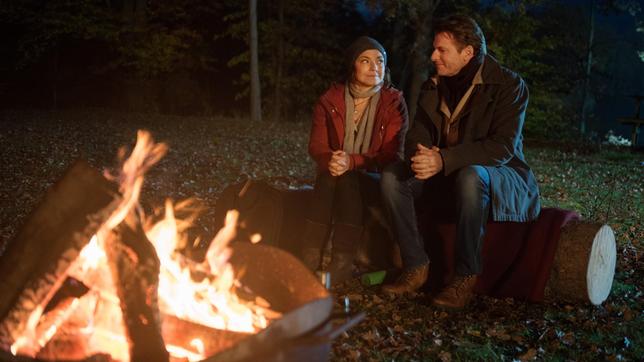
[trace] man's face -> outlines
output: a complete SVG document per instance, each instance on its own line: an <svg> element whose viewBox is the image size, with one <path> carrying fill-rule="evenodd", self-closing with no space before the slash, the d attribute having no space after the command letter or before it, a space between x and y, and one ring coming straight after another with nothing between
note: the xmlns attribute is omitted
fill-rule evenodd
<svg viewBox="0 0 644 362"><path fill-rule="evenodd" d="M473 56L473 48L470 44L459 51L458 46L452 34L446 32L442 32L435 35L433 43L434 51L432 52L431 59L435 65L438 75L441 76L451 77L459 73L462 68L468 63Z"/></svg>

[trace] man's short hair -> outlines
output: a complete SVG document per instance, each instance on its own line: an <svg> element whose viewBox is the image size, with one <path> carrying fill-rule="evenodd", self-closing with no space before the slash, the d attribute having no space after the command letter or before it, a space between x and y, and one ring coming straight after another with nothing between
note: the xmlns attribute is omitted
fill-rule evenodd
<svg viewBox="0 0 644 362"><path fill-rule="evenodd" d="M455 14L447 17L435 20L433 28L435 34L442 33L440 32L450 33L454 38L458 46L458 50L460 51L468 45L472 46L476 55L481 56L487 54L487 50L485 37L481 29L475 20L467 16L459 14Z"/></svg>

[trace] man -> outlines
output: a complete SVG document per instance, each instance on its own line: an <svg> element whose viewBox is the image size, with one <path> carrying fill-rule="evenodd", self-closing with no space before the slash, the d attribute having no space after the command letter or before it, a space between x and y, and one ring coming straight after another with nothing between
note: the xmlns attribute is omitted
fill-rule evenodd
<svg viewBox="0 0 644 362"><path fill-rule="evenodd" d="M450 216L455 220L457 228L455 248L455 278L433 300L434 305L461 309L471 300L477 275L481 273L481 246L489 215L496 221L526 222L537 218L540 208L537 183L533 174L524 159L521 134L528 100L528 89L519 75L501 66L493 57L487 55L485 38L478 24L471 18L459 14L437 21L434 27L434 49L431 58L438 73L423 86L414 122L406 137L405 160L391 165L384 170L381 183L384 205L393 227L394 237L399 243L403 260L403 272L395 283L383 286L384 292L401 293L418 290L428 279L429 259L417 226L417 207L429 207L432 217Z"/></svg>

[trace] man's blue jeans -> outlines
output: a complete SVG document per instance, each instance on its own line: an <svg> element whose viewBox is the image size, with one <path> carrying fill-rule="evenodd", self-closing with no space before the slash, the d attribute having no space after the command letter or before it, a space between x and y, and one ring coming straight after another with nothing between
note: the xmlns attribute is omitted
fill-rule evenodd
<svg viewBox="0 0 644 362"><path fill-rule="evenodd" d="M400 246L404 269L410 269L428 263L429 259L424 247L424 242L418 230L417 219L419 211L423 213L427 209L432 217L445 217L456 222L455 273L463 276L481 273L481 248L490 209L490 176L484 167L475 165L465 167L447 176L438 174L426 180L416 179L408 164L403 162L389 164L382 173L381 184L383 203L393 229L393 236Z"/></svg>

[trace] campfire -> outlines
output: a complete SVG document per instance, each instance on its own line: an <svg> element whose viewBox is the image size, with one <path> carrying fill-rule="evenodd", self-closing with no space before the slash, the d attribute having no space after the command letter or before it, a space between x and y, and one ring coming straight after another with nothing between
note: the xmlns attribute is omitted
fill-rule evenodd
<svg viewBox="0 0 644 362"><path fill-rule="evenodd" d="M167 200L163 215L146 215L138 201L146 171L162 158L168 149L165 145L154 143L147 132L139 131L136 145L126 161L122 150L122 166L116 174L101 174L79 160L48 193L0 258L0 348L8 357L47 360L80 360L103 356L105 360L128 361L196 361L239 360L268 353L282 343L314 333L318 341L337 335L338 329L320 334L321 326L328 324L332 303L330 295L294 257L284 251L260 244L246 243L231 244L236 232L237 211L228 211L225 225L211 242L203 261L190 260L177 250L189 242L186 231L198 215L191 211L189 200L174 204ZM342 328L348 328L355 320Z"/></svg>

